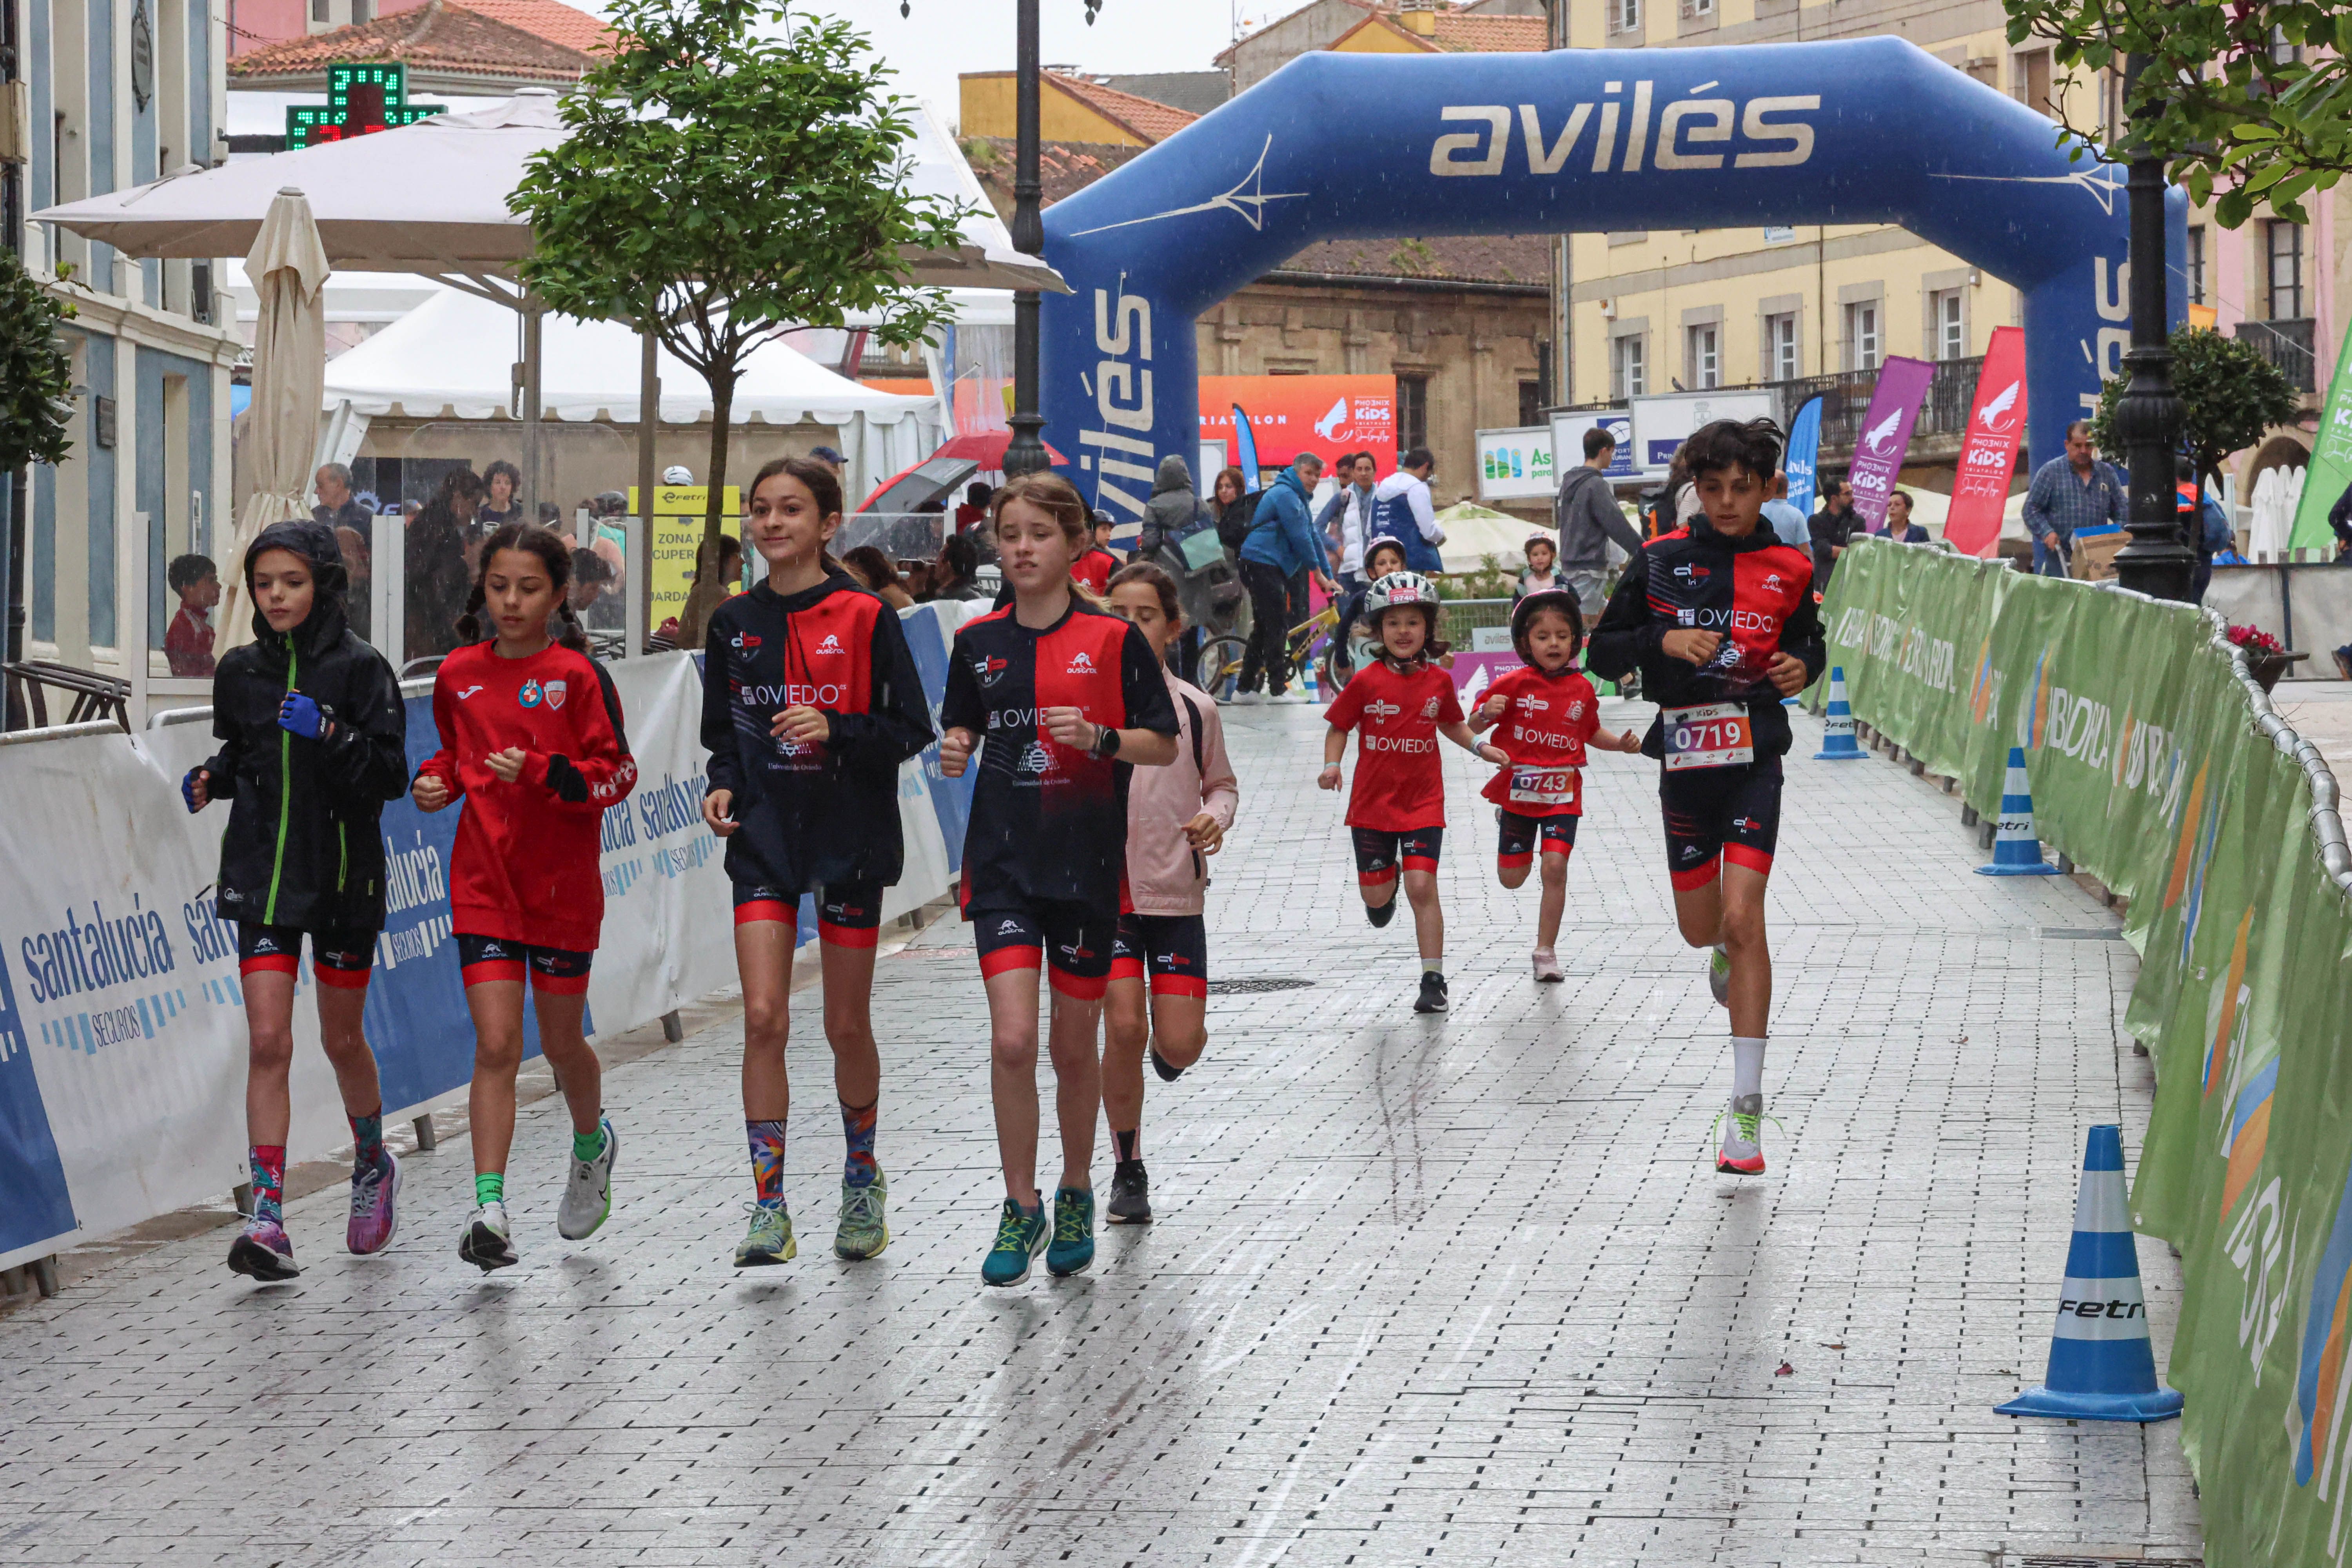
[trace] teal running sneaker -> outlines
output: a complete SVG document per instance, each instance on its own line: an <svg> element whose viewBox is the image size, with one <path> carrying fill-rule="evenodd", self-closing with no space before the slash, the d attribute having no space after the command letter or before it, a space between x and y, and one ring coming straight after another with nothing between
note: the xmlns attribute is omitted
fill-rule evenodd
<svg viewBox="0 0 2352 1568"><path fill-rule="evenodd" d="M873 1182L864 1186L843 1184L840 1214L834 1250L837 1258L848 1260L869 1259L882 1253L890 1237L884 1219L887 1182L877 1166Z"/></svg>
<svg viewBox="0 0 2352 1568"><path fill-rule="evenodd" d="M1055 1193L1054 1236L1046 1255L1049 1272L1057 1278L1067 1278L1085 1271L1093 1262L1096 1248L1094 1236L1094 1197L1090 1189L1064 1188Z"/></svg>
<svg viewBox="0 0 2352 1568"><path fill-rule="evenodd" d="M1005 1287L1020 1284L1029 1278L1033 1258L1047 1247L1048 1233L1042 1205L1034 1211L1024 1210L1016 1201L1009 1197L1004 1202L996 1239L984 1260L982 1272L985 1285Z"/></svg>
<svg viewBox="0 0 2352 1568"><path fill-rule="evenodd" d="M779 1265L796 1258L796 1243L788 1212L781 1203L772 1205L759 1203L750 1205L751 1217L747 1236L735 1250L733 1265L739 1268Z"/></svg>

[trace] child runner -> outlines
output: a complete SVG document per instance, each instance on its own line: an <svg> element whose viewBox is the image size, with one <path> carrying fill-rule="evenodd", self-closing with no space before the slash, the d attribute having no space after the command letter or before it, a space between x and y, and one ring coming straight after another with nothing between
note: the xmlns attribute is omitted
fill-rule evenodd
<svg viewBox="0 0 2352 1568"><path fill-rule="evenodd" d="M1158 565L1139 563L1124 567L1110 579L1110 606L1141 629L1158 659L1178 718L1176 758L1169 766L1147 770L1130 781L1127 816L1129 910L1119 915L1106 1000L1102 1093L1117 1157L1107 1215L1113 1224L1150 1222L1149 1179L1139 1150L1147 1044L1154 1072L1171 1082L1198 1059L1205 1045L1206 948L1202 914L1208 873L1205 858L1217 854L1237 810L1238 792L1213 700L1168 671L1164 660L1183 626L1175 580Z"/></svg>
<svg viewBox="0 0 2352 1568"><path fill-rule="evenodd" d="M1644 691L1662 710L1643 742L1643 753L1662 759L1661 798L1676 916L1686 942L1712 950L1709 981L1717 999L1729 1009L1734 1057L1733 1086L1716 1163L1723 1173L1761 1174L1762 1079L1771 980L1763 905L1780 819L1783 756L1792 739L1780 698L1797 693L1819 675L1826 658L1822 630L1811 593L1812 563L1807 553L1780 542L1760 519L1781 455L1778 426L1763 418L1745 424L1716 420L1690 437L1678 457L1694 477L1701 510L1684 526L1645 543L1631 561L1592 637L1589 663L1598 674L1616 679L1639 668Z"/></svg>
<svg viewBox="0 0 2352 1568"><path fill-rule="evenodd" d="M1090 1162L1101 1090L1097 1034L1122 901L1130 765L1165 765L1175 759L1177 721L1167 682L1143 631L1077 598L1069 569L1087 542L1087 509L1068 481L1046 473L1016 477L993 498L993 530L1013 605L965 624L957 634L942 704L941 771L959 778L981 751L964 848L960 901L974 929L992 1021L992 1092L1007 1198L982 1276L990 1286L1023 1282L1041 1249L1057 1278L1086 1269L1094 1255ZM1036 1082L1038 969L1048 967L1053 994L1050 1038L1063 1155L1050 1247L1035 1173L1039 1111Z"/></svg>
<svg viewBox="0 0 2352 1568"><path fill-rule="evenodd" d="M1365 617L1379 640L1376 658L1357 672L1329 706L1320 788L1337 791L1349 731L1360 729L1359 761L1346 819L1352 835L1361 895L1371 924L1384 927L1392 917L1399 868L1414 917L1422 974L1415 1012L1443 1012L1449 1003L1443 968L1444 924L1434 879L1445 817L1443 776L1434 738L1439 733L1490 763L1504 763L1506 753L1476 740L1464 720L1451 676L1428 658L1436 633L1437 595L1425 576L1399 571L1374 580L1367 593Z"/></svg>
<svg viewBox="0 0 2352 1568"><path fill-rule="evenodd" d="M576 1241L591 1236L607 1218L617 1136L601 1109L601 1064L583 1034L585 994L604 907L599 860L603 811L627 796L636 778L616 693L604 668L585 653L585 638L568 605L570 552L562 537L536 524L507 523L488 535L459 631L461 645L438 668L433 706L443 748L421 765L411 791L418 807L433 813L465 796L449 875L453 923L478 1050L469 1099L477 1205L458 1244L460 1257L488 1271L518 1262L503 1197L515 1119L515 1079L522 1058L524 984L529 976L542 1051L555 1072L572 1118L572 1161L558 1218L559 1235Z"/></svg>
<svg viewBox="0 0 2352 1568"><path fill-rule="evenodd" d="M1523 886L1535 854L1540 847L1542 882L1533 968L1536 981L1558 983L1565 977L1553 952L1565 902L1566 873L1582 804L1580 772L1588 745L1609 751L1638 752L1640 741L1630 730L1615 736L1601 733L1594 689L1572 663L1582 643L1583 628L1575 594L1558 586L1530 594L1513 607L1511 641L1524 666L1499 678L1469 722L1474 732L1499 724L1495 741L1510 761L1486 786L1483 795L1497 806L1499 880L1508 889Z"/></svg>
<svg viewBox="0 0 2352 1568"><path fill-rule="evenodd" d="M929 706L897 613L830 567L825 547L842 523L842 490L830 468L810 458L769 462L751 484L746 531L769 569L765 581L715 610L707 638L701 738L710 755L703 819L728 844L726 864L733 887L736 952L745 1003L744 1111L755 1191L749 1233L734 1253L737 1268L779 1264L797 1255L782 1188L789 1090L785 1051L799 900L816 893L826 1037L833 1048L835 1090L847 1146L835 1254L846 1259L872 1258L887 1246L886 1180L875 1159L880 1066L870 1020L870 997L884 887L897 883L904 865L897 784L899 764L931 741Z"/></svg>
<svg viewBox="0 0 2352 1568"><path fill-rule="evenodd" d="M303 933L310 934L321 1043L333 1069L356 1142L346 1235L349 1250L364 1256L388 1246L396 1229L399 1163L382 1142L382 1103L375 1061L362 1034L362 1013L384 906L383 842L377 826L383 802L397 798L405 774L405 716L396 678L384 658L348 630L344 616L345 567L331 527L301 520L268 526L247 552L244 567L256 637L223 657L214 680L214 727L221 750L184 776L181 791L192 814L216 798L234 802L223 840L216 902L221 919L235 921L249 1043L247 1106L254 1211L228 1253L231 1270L269 1282L299 1273L282 1221L294 998Z"/></svg>
<svg viewBox="0 0 2352 1568"><path fill-rule="evenodd" d="M1514 594L1514 599L1522 599L1530 595L1562 586L1562 578L1554 569L1557 554L1557 545L1551 534L1541 531L1530 535L1522 546L1528 567L1518 576Z"/></svg>

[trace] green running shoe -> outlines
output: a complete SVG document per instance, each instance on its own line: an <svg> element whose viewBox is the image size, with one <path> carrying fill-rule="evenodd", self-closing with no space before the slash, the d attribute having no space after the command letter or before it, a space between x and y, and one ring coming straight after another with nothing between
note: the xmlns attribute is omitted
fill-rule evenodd
<svg viewBox="0 0 2352 1568"><path fill-rule="evenodd" d="M750 1205L751 1216L748 1234L734 1253L734 1264L738 1268L778 1265L796 1258L796 1244L788 1210L780 1203L773 1205L756 1204Z"/></svg>
<svg viewBox="0 0 2352 1568"><path fill-rule="evenodd" d="M843 1184L840 1214L834 1250L837 1258L851 1260L868 1259L882 1253L890 1237L885 1222L886 1178L877 1166L873 1183L863 1186Z"/></svg>
<svg viewBox="0 0 2352 1568"><path fill-rule="evenodd" d="M1730 975L1730 965L1727 950L1717 943L1710 951L1708 978L1713 997L1718 1004L1728 1007L1728 986Z"/></svg>
<svg viewBox="0 0 2352 1568"><path fill-rule="evenodd" d="M982 1264L982 1279L987 1285L1007 1287L1022 1283L1029 1277L1033 1258L1047 1247L1048 1234L1042 1205L1034 1212L1024 1210L1010 1196L1004 1202L996 1239Z"/></svg>
<svg viewBox="0 0 2352 1568"><path fill-rule="evenodd" d="M1095 1243L1093 1232L1094 1199L1090 1189L1065 1188L1055 1193L1054 1237L1046 1256L1049 1272L1057 1278L1067 1278L1087 1270L1095 1258Z"/></svg>

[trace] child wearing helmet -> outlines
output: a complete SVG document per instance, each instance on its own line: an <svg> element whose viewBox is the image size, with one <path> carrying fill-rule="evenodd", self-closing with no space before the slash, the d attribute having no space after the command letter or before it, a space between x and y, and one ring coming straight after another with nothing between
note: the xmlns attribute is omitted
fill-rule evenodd
<svg viewBox="0 0 2352 1568"><path fill-rule="evenodd" d="M1553 952L1565 902L1566 872L1582 803L1580 774L1587 748L1638 752L1640 738L1629 730L1614 736L1601 732L1594 688L1573 663L1583 641L1583 626L1574 593L1556 586L1531 594L1516 605L1511 620L1512 647L1524 663L1497 680L1469 721L1474 732L1496 725L1496 742L1509 759L1482 792L1498 808L1497 878L1507 889L1522 886L1540 846L1541 890L1533 967L1537 982L1560 983L1565 977Z"/></svg>
<svg viewBox="0 0 2352 1568"><path fill-rule="evenodd" d="M1392 917L1400 873L1414 918L1422 975L1415 1012L1439 1012L1448 1005L1443 965L1444 925L1434 878L1444 823L1444 780L1434 739L1439 734L1491 763L1507 761L1500 749L1480 743L1465 722L1451 676L1431 660L1439 604L1433 585L1419 574L1400 570L1376 579L1367 591L1364 615L1378 639L1378 657L1360 669L1330 706L1319 788L1338 790L1348 734L1359 731L1359 760L1346 819L1353 838L1361 895L1371 924L1384 927Z"/></svg>

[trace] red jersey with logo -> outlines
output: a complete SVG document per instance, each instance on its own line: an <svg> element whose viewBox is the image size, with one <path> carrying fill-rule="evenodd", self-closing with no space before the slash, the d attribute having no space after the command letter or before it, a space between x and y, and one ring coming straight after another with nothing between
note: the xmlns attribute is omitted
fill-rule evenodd
<svg viewBox="0 0 2352 1568"><path fill-rule="evenodd" d="M1598 731L1597 693L1586 677L1570 666L1552 675L1532 666L1523 666L1502 676L1479 700L1480 708L1499 696L1510 704L1486 738L1511 759L1483 789L1483 798L1520 815L1537 817L1581 814L1580 770L1586 763L1586 743Z"/></svg>
<svg viewBox="0 0 2352 1568"><path fill-rule="evenodd" d="M443 781L463 805L448 877L455 932L573 952L591 952L598 946L604 904L600 865L602 813L628 795L636 779L617 695L604 668L585 654L556 645L520 660L499 657L491 641L459 647L446 658L436 675L433 703L441 748L417 770ZM521 773L512 784L500 780L488 766L490 754L519 746L526 752Z"/></svg>
<svg viewBox="0 0 2352 1568"><path fill-rule="evenodd" d="M1088 548L1071 566L1071 575L1074 581L1085 585L1098 597L1108 598L1109 577L1120 567L1118 558L1108 550L1096 546Z"/></svg>
<svg viewBox="0 0 2352 1568"><path fill-rule="evenodd" d="M1423 662L1406 674L1382 658L1359 671L1326 710L1327 721L1336 729L1357 731L1359 752L1346 825L1397 833L1445 824L1444 781L1437 748L1437 726L1464 719L1451 674L1433 663Z"/></svg>

